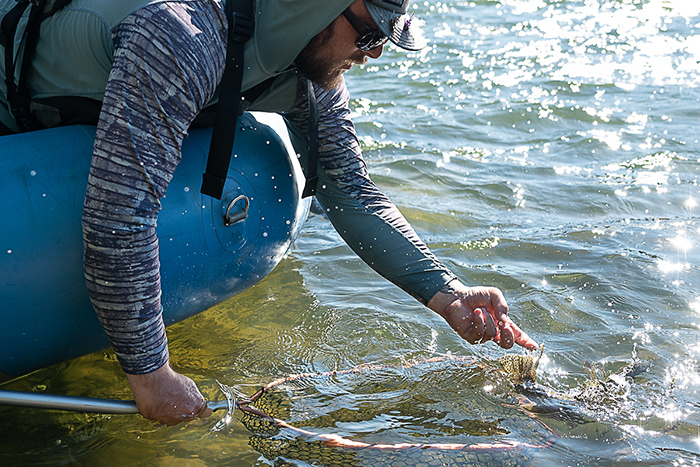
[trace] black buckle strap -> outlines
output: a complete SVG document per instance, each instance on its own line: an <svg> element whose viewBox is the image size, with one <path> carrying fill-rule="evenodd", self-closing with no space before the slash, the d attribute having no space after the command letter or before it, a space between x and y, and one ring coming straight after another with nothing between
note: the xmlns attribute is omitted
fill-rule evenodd
<svg viewBox="0 0 700 467"><path fill-rule="evenodd" d="M234 7L234 0L228 0L226 4L226 12L229 24L228 39L226 54L226 64L219 88L220 92L206 167L202 180L201 193L221 200L231 160L242 95L241 91L244 68L244 44L253 36L254 30L253 2L249 0L237 0ZM306 173L306 183L302 194L303 198L315 195L317 186L318 136L318 117L316 96L310 80L308 84L309 114L309 152ZM249 92L257 97L272 84L274 77L258 85Z"/></svg>
<svg viewBox="0 0 700 467"><path fill-rule="evenodd" d="M0 23L0 43L5 49L5 69L7 90L8 94L15 91L16 87L14 79L14 71L15 67L14 54L14 47L15 37L19 21L26 10L31 4L28 0L17 0L17 4L3 17Z"/></svg>
<svg viewBox="0 0 700 467"><path fill-rule="evenodd" d="M0 24L5 48L5 65L7 98L10 110L14 117L20 131L31 131L39 128L38 124L32 116L29 110L31 99L26 83L25 76L38 39L41 16L43 9L43 2L24 0L17 0L17 5L7 13ZM31 8L23 40L26 40L24 57L20 65L19 81L15 84L15 70L18 64L15 58L14 47L15 38L19 22L26 10L31 6Z"/></svg>
<svg viewBox="0 0 700 467"><path fill-rule="evenodd" d="M243 44L253 36L254 30L254 18L240 12L233 12L228 33L228 39L240 44Z"/></svg>
<svg viewBox="0 0 700 467"><path fill-rule="evenodd" d="M0 23L0 45L12 51L15 34L19 20L30 3L28 0L21 1L17 0L17 5L7 12Z"/></svg>
<svg viewBox="0 0 700 467"><path fill-rule="evenodd" d="M207 163L200 192L217 199L221 199L231 159L241 99L241 92L244 69L243 63L244 55L244 45L252 36L254 32L253 0L237 0L234 9L234 0L226 0L226 12L229 26L225 68L219 87L220 92Z"/></svg>
<svg viewBox="0 0 700 467"><path fill-rule="evenodd" d="M0 43L5 49L5 65L7 96L8 104L20 131L31 131L42 127L31 114L30 107L32 100L27 82L28 71L37 46L42 21L67 5L72 0L57 0L49 12L45 12L46 0L16 0L17 4L2 18L0 25ZM17 29L20 21L28 7L31 7L23 39L24 43L24 54L21 64L17 62L14 51ZM15 84L15 70L19 64L19 76Z"/></svg>
<svg viewBox="0 0 700 467"><path fill-rule="evenodd" d="M302 199L316 194L318 178L317 174L318 152L318 118L317 101L312 82L307 79L307 91L309 107L308 136L308 152L306 172L305 174L306 180L305 186L302 195Z"/></svg>

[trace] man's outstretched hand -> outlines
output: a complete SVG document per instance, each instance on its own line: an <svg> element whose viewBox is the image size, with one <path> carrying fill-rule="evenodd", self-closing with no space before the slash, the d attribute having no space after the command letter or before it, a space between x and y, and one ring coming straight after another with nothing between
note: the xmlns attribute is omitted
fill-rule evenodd
<svg viewBox="0 0 700 467"><path fill-rule="evenodd" d="M142 375L126 375L131 386L136 404L142 416L148 419L170 426L197 418L204 418L210 416L212 412L194 382L189 378L176 372L167 363L154 372Z"/></svg>
<svg viewBox="0 0 700 467"><path fill-rule="evenodd" d="M472 344L479 344L492 340L507 350L517 344L529 350L536 350L539 346L507 316L508 306L503 294L497 287L467 287L457 280L453 280L449 285L450 292L439 291L428 303L428 307L442 316L453 329L464 339Z"/></svg>

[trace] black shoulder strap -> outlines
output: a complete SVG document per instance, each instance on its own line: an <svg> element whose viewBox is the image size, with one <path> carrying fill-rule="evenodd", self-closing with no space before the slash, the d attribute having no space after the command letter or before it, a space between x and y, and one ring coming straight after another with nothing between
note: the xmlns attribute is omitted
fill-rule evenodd
<svg viewBox="0 0 700 467"><path fill-rule="evenodd" d="M229 34L226 55L226 63L223 76L219 86L220 93L216 111L211 142L201 189L201 193L221 200L232 155L237 122L242 98L253 103L261 94L271 86L276 77L271 77L247 91L244 96L241 90L244 68L244 44L252 37L254 30L254 6L252 0L226 0L226 13L229 24ZM316 98L311 81L308 85L309 109L309 153L305 185L302 197L314 196L316 192L317 178L318 129Z"/></svg>
<svg viewBox="0 0 700 467"><path fill-rule="evenodd" d="M21 132L39 129L39 125L30 113L31 96L27 82L27 76L36 48L42 21L66 6L72 0L56 0L49 10L45 11L47 0L17 0L17 4L3 17L0 26L0 44L5 47L5 64L7 99L12 113ZM18 64L14 51L14 45L19 22L29 6L31 7L23 39L24 43L24 55L19 67L19 78L15 84L15 71Z"/></svg>
<svg viewBox="0 0 700 467"><path fill-rule="evenodd" d="M253 0L226 0L226 14L229 25L225 68L219 87L220 93L206 168L201 189L202 193L217 199L221 199L230 163L240 105L243 74L244 44L252 37L254 30Z"/></svg>
<svg viewBox="0 0 700 467"><path fill-rule="evenodd" d="M13 50L15 33L20 19L26 10L30 6L30 2L28 1L18 1L14 7L4 15L0 24L0 44L7 49Z"/></svg>
<svg viewBox="0 0 700 467"><path fill-rule="evenodd" d="M5 50L5 65L7 102L21 132L37 129L38 125L30 115L29 110L28 91L20 86L26 83L22 72L26 70L30 62L34 51L31 47L36 45L40 24L40 14L43 9L43 4L33 3L28 0L21 0L3 18L0 24ZM24 57L20 66L20 79L15 83L15 71L17 64L14 47L16 34L19 22L25 12L31 5L30 13L23 40L26 40L24 50Z"/></svg>
<svg viewBox="0 0 700 467"><path fill-rule="evenodd" d="M307 80L307 91L309 107L308 134L308 152L306 172L305 174L306 180L305 186L302 195L303 198L315 195L318 179L317 175L318 153L318 118L317 101L312 81Z"/></svg>

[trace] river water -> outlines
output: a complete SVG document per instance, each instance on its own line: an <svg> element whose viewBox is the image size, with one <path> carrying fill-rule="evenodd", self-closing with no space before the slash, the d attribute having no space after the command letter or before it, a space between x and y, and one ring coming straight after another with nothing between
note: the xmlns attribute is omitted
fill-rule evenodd
<svg viewBox="0 0 700 467"><path fill-rule="evenodd" d="M432 47L410 55L388 47L380 59L347 74L355 118L372 178L392 198L429 246L467 283L499 286L506 294L513 319L545 348L537 373L541 394L527 394L498 373L497 357L525 352L500 349L492 343L474 347L458 338L440 318L376 275L349 251L324 216L312 214L288 257L258 286L219 306L169 329L173 366L195 379L208 399L223 399L219 383L245 395L282 376L362 368L358 372L307 376L280 384L261 400L263 409L299 427L367 443L452 443L473 449L352 449L331 447L289 430L276 431L237 412L228 417L220 411L208 420L171 428L156 427L138 416L81 414L0 407L0 461L4 465L466 465L700 465L700 189L698 179L700 164L700 3L696 0L482 0L415 3L416 16L423 19ZM38 372L10 384L8 388L111 398L130 398L128 387L111 353L100 352ZM582 392L592 381L620 371L632 363L646 370L634 377L618 378L606 393Z"/></svg>

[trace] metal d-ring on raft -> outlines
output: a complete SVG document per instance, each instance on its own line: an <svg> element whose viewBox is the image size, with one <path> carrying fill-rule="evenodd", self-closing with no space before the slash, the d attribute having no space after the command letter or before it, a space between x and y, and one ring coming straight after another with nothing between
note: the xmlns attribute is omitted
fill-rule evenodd
<svg viewBox="0 0 700 467"><path fill-rule="evenodd" d="M0 324L0 381L21 376L40 368L106 348L110 345L93 309L85 285L81 220L96 127L86 126L67 126L0 137L0 194L8 207L3 212L3 227L0 231ZM247 289L262 279L280 262L299 233L308 213L311 198L301 199L304 180L294 143L283 119L278 114L246 113L238 119L239 130L222 200L203 196L199 191L211 135L211 128L191 129L182 146L182 157L163 200L156 230L159 238L164 322L168 325L199 313Z"/></svg>

